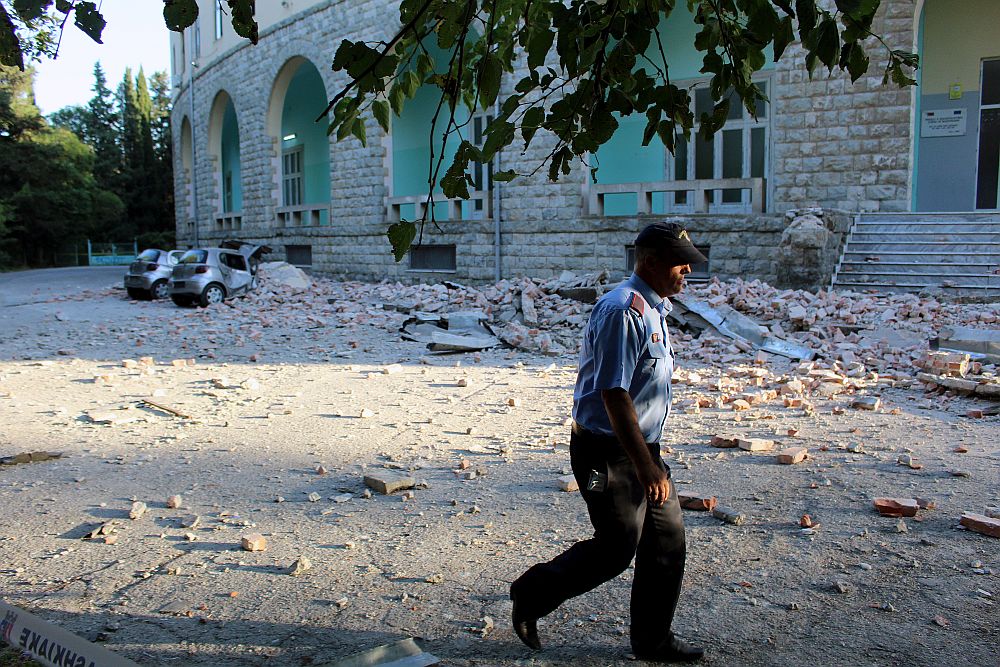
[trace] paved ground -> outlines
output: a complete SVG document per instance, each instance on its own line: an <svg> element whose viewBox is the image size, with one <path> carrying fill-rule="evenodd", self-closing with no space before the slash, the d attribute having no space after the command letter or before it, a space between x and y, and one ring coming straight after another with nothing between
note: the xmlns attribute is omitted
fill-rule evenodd
<svg viewBox="0 0 1000 667"><path fill-rule="evenodd" d="M98 291L84 298L16 306L25 282L39 285L40 294L71 294L75 271L0 275L0 455L43 449L65 453L65 459L0 468L0 596L146 665L313 665L406 636L416 636L446 665L626 665L629 572L566 605L540 624L545 651L531 655L509 631L507 586L527 565L552 556L589 533L582 500L556 488L555 477L568 472L567 429L576 359L499 351L429 358L421 345L398 340L399 317L342 304L245 300L213 309L179 309L166 302L129 302L120 290L100 290L120 278L114 270L83 271L80 284ZM998 418L971 420L914 390L885 389L880 413L843 410L849 398L820 401L814 414L767 404L740 416L725 408L672 417L667 456L680 489L710 493L748 516L743 526L727 525L703 513L687 512L688 573L676 625L681 635L707 646L707 665L994 665L1000 541L957 529L960 512L1000 504ZM715 434L772 438L809 447L813 457L802 466L777 466L771 454L713 449L707 442ZM363 474L403 469L427 485L406 502L398 495L363 498ZM930 498L938 506L900 524L873 513L871 499L880 495ZM703 376L700 387L678 386L678 399L750 367L706 367L680 350L682 366ZM93 527L116 520L114 544L82 539ZM267 551L239 551L240 537L253 531L267 536ZM807 512L822 525L813 535L803 534L797 522ZM139 403L144 398L193 416L185 420ZM286 569L304 555L314 566L295 578ZM152 356L156 365L125 368L121 360ZM143 518L127 519L135 499L150 506ZM924 464L918 471L896 464L903 452ZM183 495L182 508L166 507L171 494ZM197 365L177 368L169 362L190 357ZM110 415L117 425L92 423Z"/></svg>

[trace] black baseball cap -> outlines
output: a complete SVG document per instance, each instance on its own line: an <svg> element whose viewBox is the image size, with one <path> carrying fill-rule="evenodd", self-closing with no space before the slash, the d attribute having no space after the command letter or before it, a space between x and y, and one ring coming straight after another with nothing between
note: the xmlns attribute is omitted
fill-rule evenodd
<svg viewBox="0 0 1000 667"><path fill-rule="evenodd" d="M707 262L707 258L693 245L686 229L679 223L662 221L653 223L645 227L638 235L635 240L635 246L652 249L668 260L674 265L695 264Z"/></svg>

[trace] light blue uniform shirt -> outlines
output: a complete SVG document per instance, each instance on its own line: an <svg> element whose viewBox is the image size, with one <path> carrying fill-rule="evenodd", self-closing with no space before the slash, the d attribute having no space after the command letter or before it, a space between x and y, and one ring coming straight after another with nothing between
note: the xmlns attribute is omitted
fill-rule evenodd
<svg viewBox="0 0 1000 667"><path fill-rule="evenodd" d="M668 300L660 297L639 277L633 273L629 278L599 299L592 312L586 329L579 362L579 371L574 394L573 419L587 430L604 435L615 435L601 397L602 390L621 388L627 390L634 404L640 429L648 443L656 443L660 441L665 420L670 411L673 353L668 337L665 316L673 308Z"/></svg>

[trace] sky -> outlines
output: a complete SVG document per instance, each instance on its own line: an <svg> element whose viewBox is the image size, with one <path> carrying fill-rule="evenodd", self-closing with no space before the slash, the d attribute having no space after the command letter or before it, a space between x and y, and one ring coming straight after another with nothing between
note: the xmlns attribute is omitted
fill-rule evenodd
<svg viewBox="0 0 1000 667"><path fill-rule="evenodd" d="M71 23L67 23L57 59L33 63L36 70L35 88L36 102L43 114L49 114L65 106L86 103L92 96L94 62L100 61L107 77L109 87L113 92L124 75L124 69L130 65L135 73L142 65L147 76L158 70L170 72L169 32L165 26L162 14L163 0L96 0L107 23L102 36L103 44L97 44Z"/></svg>

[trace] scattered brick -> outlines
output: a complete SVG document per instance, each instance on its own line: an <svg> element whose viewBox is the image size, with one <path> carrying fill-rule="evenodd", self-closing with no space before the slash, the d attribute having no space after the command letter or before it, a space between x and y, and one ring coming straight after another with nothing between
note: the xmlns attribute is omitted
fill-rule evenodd
<svg viewBox="0 0 1000 667"><path fill-rule="evenodd" d="M805 460L808 456L808 449L801 447L791 447L783 450L777 454L777 462L781 464L790 465L799 463Z"/></svg>
<svg viewBox="0 0 1000 667"><path fill-rule="evenodd" d="M721 436L716 435L712 437L710 444L714 447L721 448L736 448L738 445L738 439Z"/></svg>
<svg viewBox="0 0 1000 667"><path fill-rule="evenodd" d="M769 451L773 449L775 443L771 440L765 439L759 439L755 438L751 439L747 439L737 438L737 444L739 448L748 451Z"/></svg>
<svg viewBox="0 0 1000 667"><path fill-rule="evenodd" d="M919 507L917 500L913 499L906 499L881 497L874 500L874 507L882 516L889 517L911 517L915 516Z"/></svg>
<svg viewBox="0 0 1000 667"><path fill-rule="evenodd" d="M1000 519L989 517L985 515L969 512L964 512L960 519L960 524L970 530L979 533L1000 539Z"/></svg>
<svg viewBox="0 0 1000 667"><path fill-rule="evenodd" d="M680 506L684 509L696 511L705 511L712 512L717 505L717 498L714 496L703 496L691 494L679 493L677 495Z"/></svg>

